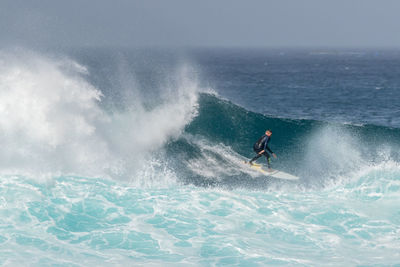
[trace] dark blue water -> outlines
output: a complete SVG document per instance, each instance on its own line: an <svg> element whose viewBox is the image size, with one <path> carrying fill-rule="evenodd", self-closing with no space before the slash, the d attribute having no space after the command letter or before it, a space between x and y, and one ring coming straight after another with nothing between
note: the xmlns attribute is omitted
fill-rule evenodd
<svg viewBox="0 0 400 267"><path fill-rule="evenodd" d="M278 266L380 266L397 265L400 261L400 193L400 122L399 118L400 56L396 51L361 50L355 51L212 49L173 50L163 49L80 48L42 53L21 49L0 51L0 171L0 264L12 266L85 266L93 264L104 266L138 265L151 266ZM259 175L242 163L254 155L252 145L267 128L274 130L270 146L279 157L271 162L273 167L300 176L300 181L283 181Z"/></svg>
<svg viewBox="0 0 400 267"><path fill-rule="evenodd" d="M367 123L395 127L400 127L400 88L400 53L396 51L363 50L355 51L328 51L324 53L319 50L226 50L207 50L195 52L195 58L208 82L224 97L250 110L261 113L286 118L299 118L354 123Z"/></svg>

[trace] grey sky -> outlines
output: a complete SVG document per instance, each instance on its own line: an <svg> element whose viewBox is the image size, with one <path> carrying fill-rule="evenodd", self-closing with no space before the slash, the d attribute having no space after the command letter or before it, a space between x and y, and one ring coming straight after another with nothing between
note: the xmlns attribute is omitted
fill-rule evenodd
<svg viewBox="0 0 400 267"><path fill-rule="evenodd" d="M141 1L131 0L80 0L41 0L34 1L8 0L0 0L0 45L23 45L28 46L61 45L70 46L83 45L172 46L292 46L343 46L356 47L375 46L400 47L400 1L396 0L373 1L369 0L337 0L333 1L315 0L278 0L274 1L264 0L237 1L233 0L145 0Z"/></svg>

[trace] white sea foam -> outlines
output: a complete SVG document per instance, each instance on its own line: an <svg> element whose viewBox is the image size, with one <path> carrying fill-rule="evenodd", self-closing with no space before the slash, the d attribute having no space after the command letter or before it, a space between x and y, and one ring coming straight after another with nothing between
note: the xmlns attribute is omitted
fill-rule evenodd
<svg viewBox="0 0 400 267"><path fill-rule="evenodd" d="M200 154L194 159L188 161L187 166L195 173L207 179L215 180L219 180L223 177L232 176L240 174L246 174L254 178L255 177L259 176L259 172L253 170L244 164L248 159L236 152L231 147L221 143L217 144L212 143L198 136L185 135L184 138L189 142L199 148Z"/></svg>
<svg viewBox="0 0 400 267"><path fill-rule="evenodd" d="M131 94L125 94L126 108L122 111L106 111L101 108L100 103L104 97L101 91L87 81L88 69L71 59L46 57L32 52L20 50L0 53L0 147L0 172L4 173L61 174L72 173L88 176L132 177L149 154L157 150L170 139L179 136L184 126L196 116L197 108L197 82L187 66L178 70L172 82L163 83L163 101L152 108L146 108L140 96L139 89L132 80L130 87Z"/></svg>

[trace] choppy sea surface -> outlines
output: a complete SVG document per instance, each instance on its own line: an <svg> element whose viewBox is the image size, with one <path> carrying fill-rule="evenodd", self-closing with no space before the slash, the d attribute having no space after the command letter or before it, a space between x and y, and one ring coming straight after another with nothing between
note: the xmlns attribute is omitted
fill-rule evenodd
<svg viewBox="0 0 400 267"><path fill-rule="evenodd" d="M41 52L15 48L0 51L0 239L0 265L8 266L177 266L400 266L400 72L400 53L396 51L217 49L195 49L182 51L162 49L80 48ZM272 163L273 167L300 176L298 181L285 181L262 176L243 165L243 161L253 156L252 145L266 129L272 129L271 149L279 156Z"/></svg>

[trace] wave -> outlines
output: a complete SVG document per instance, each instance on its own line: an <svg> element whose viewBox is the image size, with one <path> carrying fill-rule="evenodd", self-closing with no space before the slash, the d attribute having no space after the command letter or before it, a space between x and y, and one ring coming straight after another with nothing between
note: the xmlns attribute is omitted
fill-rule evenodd
<svg viewBox="0 0 400 267"><path fill-rule="evenodd" d="M163 80L152 84L159 84L152 94L145 94L126 63L118 68L113 84L118 86L108 89L107 96L89 81L90 73L86 67L68 58L43 56L29 51L4 52L0 53L0 144L3 148L0 152L0 173L36 176L77 175L88 177L107 177L127 180L140 186L168 186L177 182L202 186L266 188L283 183L266 179L257 179L257 175L243 165L243 161L254 156L252 145L268 128L273 130L271 146L279 159L273 159L273 167L300 176L300 184L306 188L328 185L360 170L389 161L399 162L400 129L369 125L362 126L307 120L297 120L271 117L249 111L220 97L209 89L200 87L196 71L187 66L182 67Z"/></svg>
<svg viewBox="0 0 400 267"><path fill-rule="evenodd" d="M198 116L186 126L184 134L178 141L169 145L170 156L175 157L179 156L181 161L185 161L190 174L185 174L189 183L212 185L246 185L253 184L256 188L260 186L259 182L254 182L253 177L244 170L242 162L254 156L251 145L268 129L272 129L273 134L270 146L274 152L278 155L278 159L273 161L273 167L301 176L301 183L306 186L324 186L341 177L354 172L389 161L399 162L400 129L369 125L359 126L355 125L332 123L310 120L295 120L270 117L249 111L215 95L207 94L201 94L199 98L199 105Z"/></svg>

